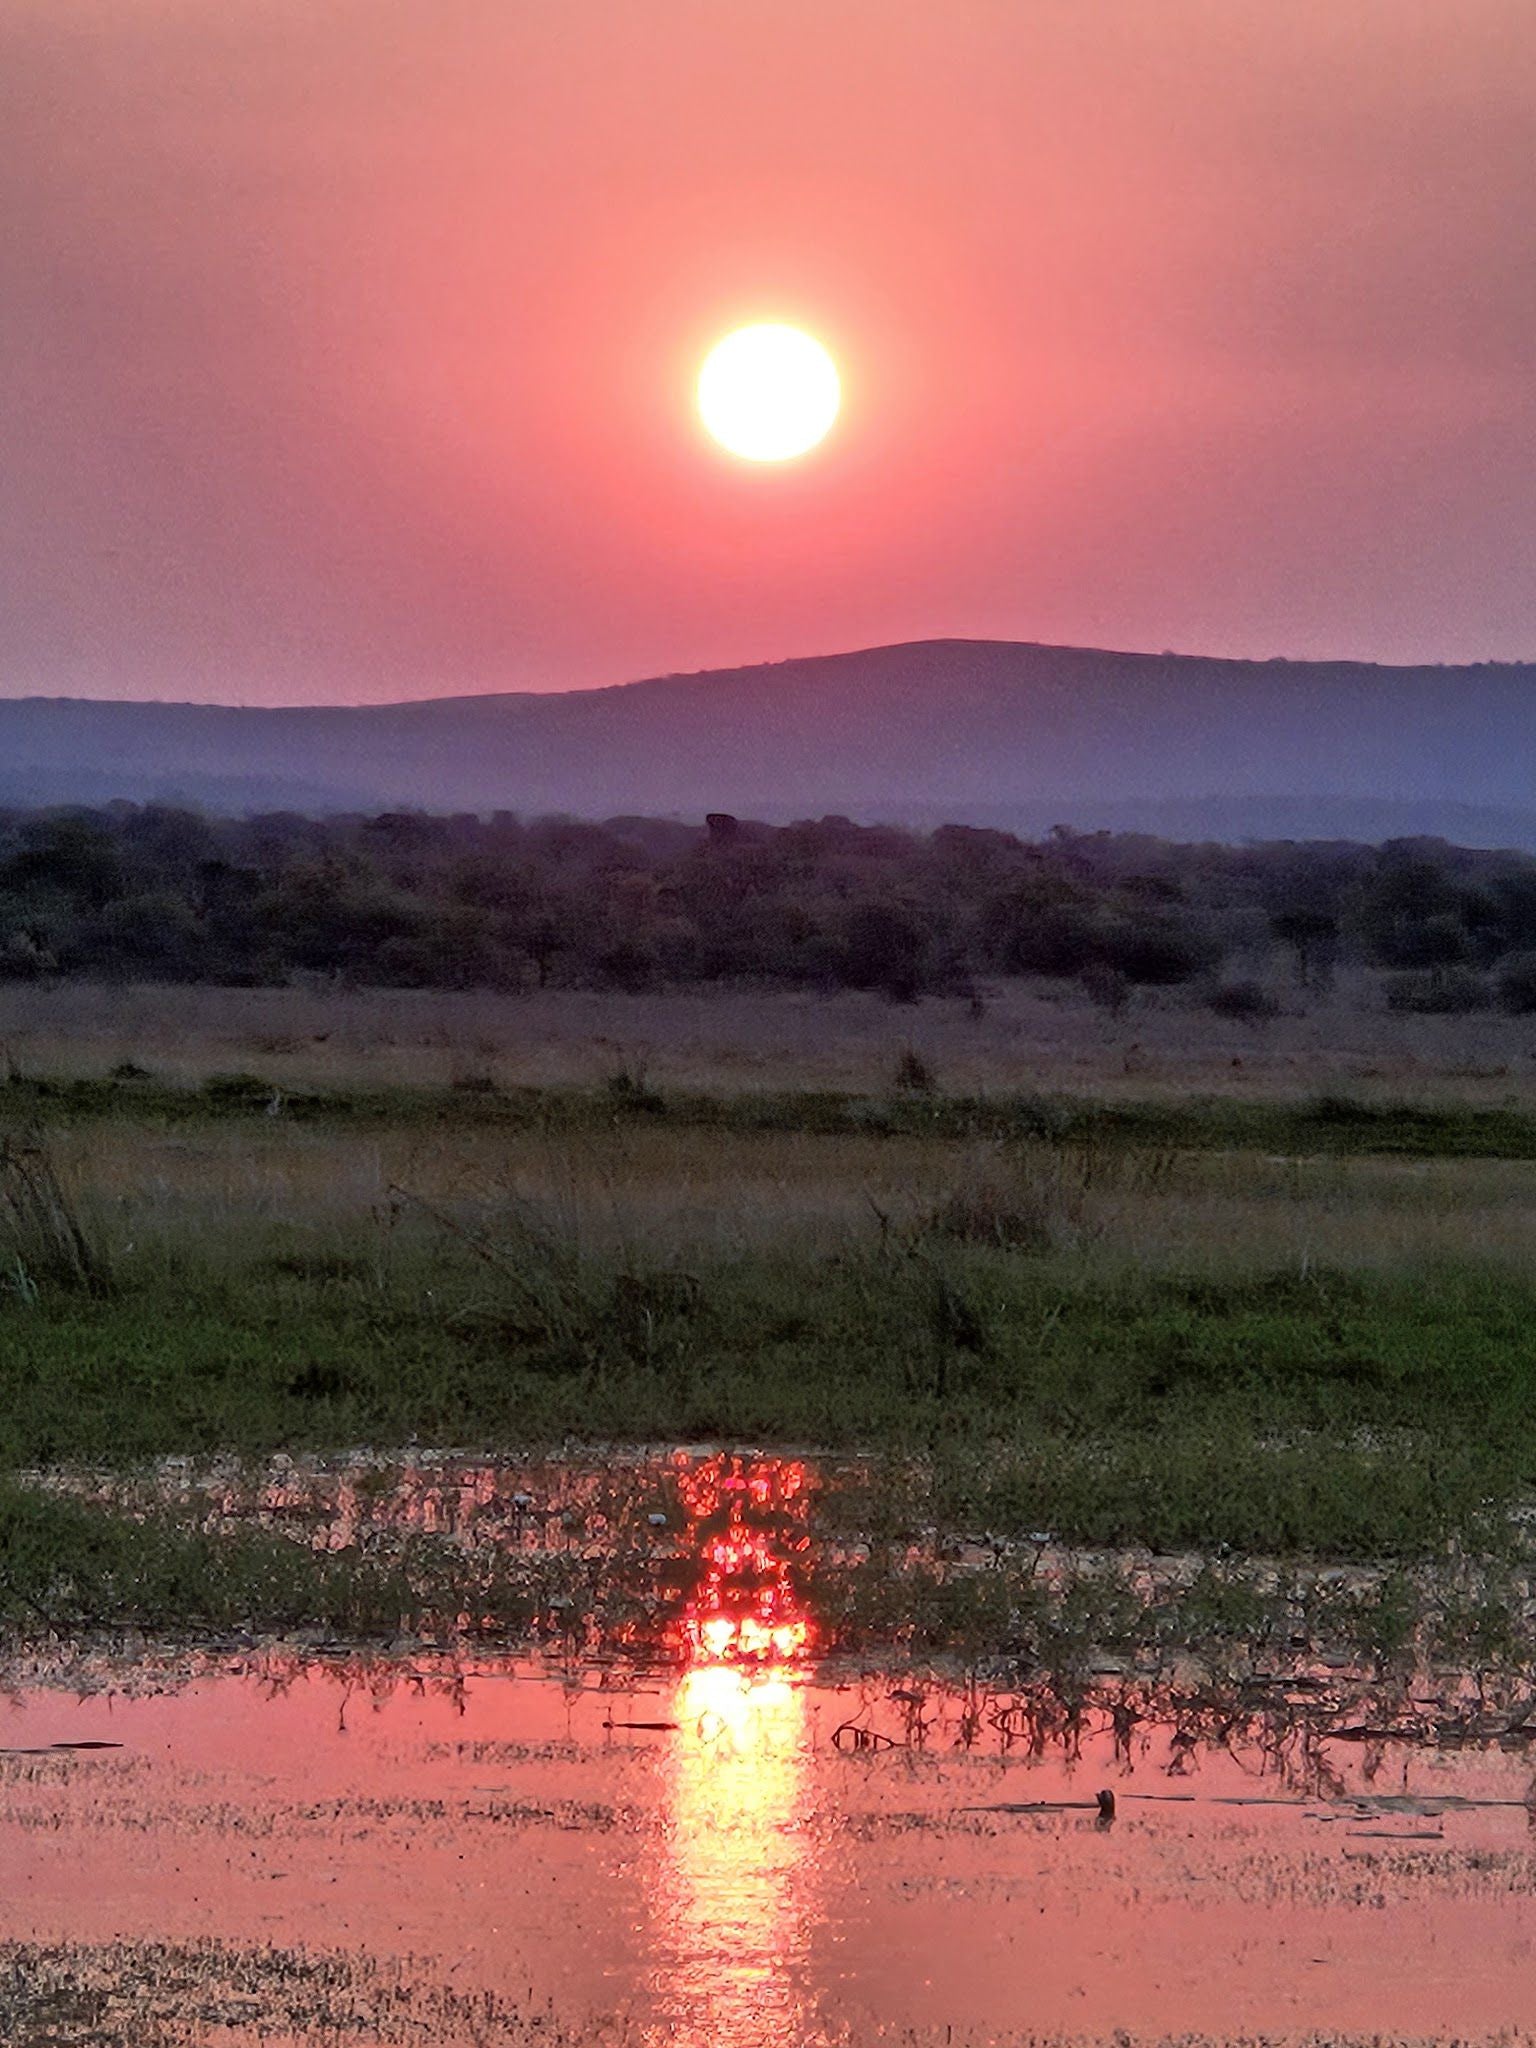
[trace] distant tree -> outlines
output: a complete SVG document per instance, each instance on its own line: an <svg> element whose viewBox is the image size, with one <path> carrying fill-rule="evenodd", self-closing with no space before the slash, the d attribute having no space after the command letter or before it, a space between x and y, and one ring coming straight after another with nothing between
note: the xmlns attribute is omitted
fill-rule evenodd
<svg viewBox="0 0 1536 2048"><path fill-rule="evenodd" d="M1369 951L1383 965L1407 968L1444 964L1461 955L1448 935L1460 931L1458 891L1441 864L1424 857L1416 848L1384 847L1375 870L1360 892L1355 919ZM1438 927L1439 936L1424 937L1426 927Z"/></svg>
<svg viewBox="0 0 1536 2048"><path fill-rule="evenodd" d="M1149 916L1138 919L1121 919L1100 928L1094 946L1099 959L1137 985L1172 986L1192 980L1215 965L1223 949L1215 935L1186 920L1167 916Z"/></svg>
<svg viewBox="0 0 1536 2048"><path fill-rule="evenodd" d="M5 929L0 926L0 981L29 981L45 979L57 969L57 960L36 932L19 928Z"/></svg>
<svg viewBox="0 0 1536 2048"><path fill-rule="evenodd" d="M1497 999L1505 1010L1514 1015L1536 1014L1536 949L1511 956L1503 965L1497 980Z"/></svg>
<svg viewBox="0 0 1536 2048"><path fill-rule="evenodd" d="M1536 862L1516 857L1520 862L1488 877L1489 890L1498 907L1498 925L1503 946L1511 951L1536 950Z"/></svg>
<svg viewBox="0 0 1536 2048"><path fill-rule="evenodd" d="M1332 913L1298 905L1272 913L1269 926L1274 938L1294 952L1296 979L1305 990L1327 989L1333 978L1339 938L1338 918Z"/></svg>
<svg viewBox="0 0 1536 2048"><path fill-rule="evenodd" d="M88 815L45 815L24 825L18 847L0 869L0 889L54 896L82 909L97 910L125 890L126 880L123 858L115 837Z"/></svg>
<svg viewBox="0 0 1536 2048"><path fill-rule="evenodd" d="M602 947L594 956L594 965L599 983L633 993L651 986L656 976L658 964L656 953L641 941L631 938L619 938Z"/></svg>
<svg viewBox="0 0 1536 2048"><path fill-rule="evenodd" d="M570 949L570 934L563 921L547 909L531 921L526 940L526 951L535 968L538 988L542 989L548 986L555 962Z"/></svg>
<svg viewBox="0 0 1536 2048"><path fill-rule="evenodd" d="M1097 908L1076 884L1041 872L983 904L978 921L984 964L1004 974L1076 975L1096 956L1099 919Z"/></svg>
<svg viewBox="0 0 1536 2048"><path fill-rule="evenodd" d="M1395 930L1392 950L1396 964L1432 970L1440 970L1465 964L1472 951L1467 931L1455 911L1440 912L1416 922L1402 924Z"/></svg>
<svg viewBox="0 0 1536 2048"><path fill-rule="evenodd" d="M94 971L123 979L178 981L198 979L207 964L204 929L190 905L170 890L157 890L115 899L78 924L69 943L71 956L88 962Z"/></svg>
<svg viewBox="0 0 1536 2048"><path fill-rule="evenodd" d="M1256 980L1245 979L1217 985L1207 997L1207 1007L1216 1015L1256 1027L1280 1015L1280 1004L1273 993Z"/></svg>
<svg viewBox="0 0 1536 2048"><path fill-rule="evenodd" d="M1079 979L1084 992L1094 1006L1117 1018L1125 1011L1131 999L1132 987L1128 977L1119 969L1099 960L1091 960L1082 969Z"/></svg>
<svg viewBox="0 0 1536 2048"><path fill-rule="evenodd" d="M856 905L844 919L841 934L841 979L852 988L879 989L894 1001L912 1001L924 988L930 950L930 935L919 917L905 905L876 901Z"/></svg>
<svg viewBox="0 0 1536 2048"><path fill-rule="evenodd" d="M1386 845L1179 846L1142 835L1062 832L1035 844L982 827L944 826L928 836L834 816L781 828L621 816L602 822L397 812L323 819L278 812L242 820L207 818L173 805L116 803L99 810L0 811L0 976L93 974L253 984L310 976L386 986L521 988L529 983L633 988L698 981L876 989L899 1001L929 992L963 995L989 974L1076 977L1109 1009L1138 987L1179 986L1270 945L1289 951L1303 986L1323 987L1346 943L1400 978L1383 986L1394 1003L1454 1007L1495 986L1520 1001L1521 956L1536 953L1536 859L1421 840Z"/></svg>
<svg viewBox="0 0 1536 2048"><path fill-rule="evenodd" d="M1386 977L1383 992L1389 1009L1421 1014L1461 1015L1489 1008L1492 994L1483 977L1460 966L1448 965L1425 972L1403 972Z"/></svg>

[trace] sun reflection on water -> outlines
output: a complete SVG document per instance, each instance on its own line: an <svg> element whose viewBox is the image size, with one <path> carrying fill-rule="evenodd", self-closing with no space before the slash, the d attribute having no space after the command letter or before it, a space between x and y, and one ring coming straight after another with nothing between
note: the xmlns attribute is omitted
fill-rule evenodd
<svg viewBox="0 0 1536 2048"><path fill-rule="evenodd" d="M682 1616L682 1645L690 1664L790 1662L811 1648L811 1628L802 1582L810 1545L808 1526L810 1475L803 1460L717 1456L677 1468L678 1496L687 1520L684 1541L696 1564L697 1580Z"/></svg>
<svg viewBox="0 0 1536 2048"><path fill-rule="evenodd" d="M797 1667L813 1641L798 1577L806 1555L806 1469L794 1460L711 1459L679 1476L699 1577L683 1619L685 1668L675 1684L676 1735L668 1762L667 1815L653 1891L655 2041L676 2048L776 2048L813 2038L807 1973L815 1870L805 1809L809 1756L806 1697Z"/></svg>
<svg viewBox="0 0 1536 2048"><path fill-rule="evenodd" d="M677 1716L680 1726L671 1763L668 1817L655 1889L656 1966L653 1993L661 2021L655 2038L682 2048L765 2048L808 2038L807 1946L811 1915L810 1837L803 1810L807 1760L805 1696L789 1672L772 1666L752 1673L733 1666L704 1664L688 1670L678 1681Z"/></svg>

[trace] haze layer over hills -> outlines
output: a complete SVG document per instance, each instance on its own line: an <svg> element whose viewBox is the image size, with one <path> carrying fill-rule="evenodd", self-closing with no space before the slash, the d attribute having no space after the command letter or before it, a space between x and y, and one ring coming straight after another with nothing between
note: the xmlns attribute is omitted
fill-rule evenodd
<svg viewBox="0 0 1536 2048"><path fill-rule="evenodd" d="M1209 838L1446 836L1466 844L1536 845L1536 664L1392 668L1353 663L1251 662L947 639L654 680L594 691L442 698L383 706L274 709L34 698L0 700L0 802L15 804L175 799L218 811L419 808L587 815L740 813L771 821L833 813L900 823L977 822L1038 834L1054 823Z"/></svg>

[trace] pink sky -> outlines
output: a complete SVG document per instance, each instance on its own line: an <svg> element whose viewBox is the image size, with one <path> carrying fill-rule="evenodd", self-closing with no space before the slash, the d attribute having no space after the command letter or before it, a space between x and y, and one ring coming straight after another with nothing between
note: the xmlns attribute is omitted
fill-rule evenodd
<svg viewBox="0 0 1536 2048"><path fill-rule="evenodd" d="M1452 660L1536 656L1536 9L1529 0L405 0L0 0L0 691L290 702L563 687L929 635L976 635L1207 652ZM839 356L846 409L820 452L778 470L737 464L704 440L692 417L692 375L711 340L754 316L806 324Z"/></svg>

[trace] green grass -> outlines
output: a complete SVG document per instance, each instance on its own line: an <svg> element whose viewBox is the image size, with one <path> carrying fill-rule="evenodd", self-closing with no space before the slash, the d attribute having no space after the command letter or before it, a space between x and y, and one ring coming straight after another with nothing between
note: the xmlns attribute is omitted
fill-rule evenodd
<svg viewBox="0 0 1536 2048"><path fill-rule="evenodd" d="M1493 1549L1508 1541L1508 1510L1536 1486L1536 1283L1470 1268L1192 1279L1169 1273L1069 1274L1020 1253L972 1248L935 1255L747 1256L684 1275L522 1254L496 1267L453 1244L416 1248L382 1273L361 1255L308 1261L254 1247L244 1260L124 1259L103 1297L58 1289L0 1305L0 1465L126 1465L160 1455L429 1444L497 1447L556 1443L719 1439L921 1455L947 1523L1010 1532L1046 1527L1075 1542L1328 1554L1344 1558L1425 1557L1456 1541Z"/></svg>
<svg viewBox="0 0 1536 2048"><path fill-rule="evenodd" d="M0 1118L74 1126L105 1119L182 1124L257 1120L279 1096L283 1116L298 1124L324 1128L465 1128L574 1135L619 1124L665 1122L677 1129L743 1133L781 1132L825 1136L902 1136L965 1141L1041 1137L1147 1148L1258 1150L1287 1155L1536 1159L1536 1115L1520 1109L1410 1102L1384 1103L1328 1094L1300 1103L1211 1096L1180 1101L1112 1101L1064 1095L869 1095L823 1090L704 1093L655 1089L622 1076L599 1088L459 1086L282 1090L256 1073L213 1074L198 1088L154 1079L13 1077L0 1083Z"/></svg>
<svg viewBox="0 0 1536 2048"><path fill-rule="evenodd" d="M0 1632L32 1637L42 1630L61 1637L96 1628L169 1627L225 1632L254 1626L280 1630L321 1623L342 1632L368 1635L390 1630L433 1605L434 1579L406 1563L331 1557L259 1531L211 1535L183 1516L159 1515L137 1518L0 1480Z"/></svg>
<svg viewBox="0 0 1536 2048"><path fill-rule="evenodd" d="M917 1522L898 1539L866 1541L850 1556L839 1534L870 1495L857 1488L813 1501L802 1585L822 1651L975 1662L1080 1696L1111 1657L1155 1684L1193 1653L1218 1689L1341 1655L1378 1683L1397 1688L1417 1670L1450 1668L1528 1680L1536 1673L1519 1568L1486 1560L1470 1571L1388 1569L1342 1582L1334 1574L1227 1559L1153 1575L1113 1558L1084 1558L1042 1577L1027 1545L980 1569L955 1570ZM639 1656L666 1651L659 1618L675 1611L692 1567L672 1554L667 1537L617 1548L580 1528L564 1549L523 1552L374 1521L342 1551L312 1544L298 1527L281 1533L215 1516L191 1500L174 1507L87 1500L0 1478L0 1640L65 1642L131 1630L225 1641L251 1633L318 1633L364 1645L408 1636L432 1645L475 1639L490 1646L536 1642L578 1650L599 1638ZM918 1488L907 1493L907 1510L931 1511L934 1498ZM664 1497L654 1473L636 1483L652 1504Z"/></svg>
<svg viewBox="0 0 1536 2048"><path fill-rule="evenodd" d="M289 1097L269 1123L265 1083L230 1078L194 1091L142 1080L10 1084L0 1096L19 1124L46 1111L66 1159L56 1209L77 1201L98 1256L87 1277L45 1260L55 1209L0 1229L0 1470L136 1467L156 1458L442 1445L489 1451L696 1440L859 1453L870 1469L825 1511L894 1544L1049 1533L1071 1546L1448 1569L1461 1557L1515 1570L1530 1543L1519 1512L1536 1498L1536 1282L1520 1169L1456 1163L1536 1153L1536 1120L1502 1112L1212 1101L1180 1107L813 1096L652 1097L644 1088L501 1092L455 1089ZM286 1622L307 1614L370 1631L464 1598L450 1554L316 1562L279 1538L214 1536L185 1521L98 1525L12 1486L0 1522L1 1617ZM864 1584L861 1626L905 1601L907 1633L937 1643L1086 1641L1022 1579L920 1581L883 1567ZM1500 1604L1478 1598L1451 1631L1470 1642ZM1093 1627L1113 1639L1115 1589L1102 1582ZM1451 1162L1435 1169L1381 1165L1393 1151ZM1296 1175L1288 1161L1319 1151L1342 1161Z"/></svg>

